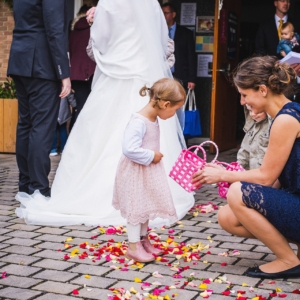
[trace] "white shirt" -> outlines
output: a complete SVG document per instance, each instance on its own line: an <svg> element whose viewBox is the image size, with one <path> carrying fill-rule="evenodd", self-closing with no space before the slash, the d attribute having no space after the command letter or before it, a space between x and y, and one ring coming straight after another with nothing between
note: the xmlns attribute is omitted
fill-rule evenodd
<svg viewBox="0 0 300 300"><path fill-rule="evenodd" d="M277 29L278 30L280 24L280 20L283 20L283 23L286 23L288 19L288 15L287 15L283 18L282 19L280 18L275 14L275 21Z"/></svg>
<svg viewBox="0 0 300 300"><path fill-rule="evenodd" d="M139 164L147 166L153 161L155 154L153 150L145 149L141 147L144 136L146 132L146 125L144 121L136 118L131 120L127 126L124 133L122 145L122 151L125 156L132 161ZM158 126L158 122L157 120L153 123Z"/></svg>

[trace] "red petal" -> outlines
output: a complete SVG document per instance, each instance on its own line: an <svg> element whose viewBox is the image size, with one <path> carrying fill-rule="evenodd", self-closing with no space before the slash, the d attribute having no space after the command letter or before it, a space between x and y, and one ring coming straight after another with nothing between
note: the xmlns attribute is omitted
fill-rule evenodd
<svg viewBox="0 0 300 300"><path fill-rule="evenodd" d="M222 263L221 266L226 266L228 264L226 263Z"/></svg>
<svg viewBox="0 0 300 300"><path fill-rule="evenodd" d="M291 293L297 294L300 294L300 290L295 290Z"/></svg>
<svg viewBox="0 0 300 300"><path fill-rule="evenodd" d="M79 293L77 290L73 290L73 293L74 295L78 295Z"/></svg>
<svg viewBox="0 0 300 300"><path fill-rule="evenodd" d="M237 293L244 294L247 292L245 291L237 291Z"/></svg>
<svg viewBox="0 0 300 300"><path fill-rule="evenodd" d="M288 296L285 294L279 294L278 296L282 298L284 298Z"/></svg>
<svg viewBox="0 0 300 300"><path fill-rule="evenodd" d="M230 293L230 291L226 291L222 292L222 294L228 296Z"/></svg>

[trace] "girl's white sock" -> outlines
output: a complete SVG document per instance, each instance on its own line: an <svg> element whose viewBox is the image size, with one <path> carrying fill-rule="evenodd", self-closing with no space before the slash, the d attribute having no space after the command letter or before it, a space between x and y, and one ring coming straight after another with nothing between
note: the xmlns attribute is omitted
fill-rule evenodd
<svg viewBox="0 0 300 300"><path fill-rule="evenodd" d="M142 236L142 237L147 235L147 232L149 220L145 221L147 222L141 224L141 227L140 236Z"/></svg>
<svg viewBox="0 0 300 300"><path fill-rule="evenodd" d="M141 224L133 225L129 223L127 223L127 229L128 239L130 243L135 243L140 241L141 231Z"/></svg>

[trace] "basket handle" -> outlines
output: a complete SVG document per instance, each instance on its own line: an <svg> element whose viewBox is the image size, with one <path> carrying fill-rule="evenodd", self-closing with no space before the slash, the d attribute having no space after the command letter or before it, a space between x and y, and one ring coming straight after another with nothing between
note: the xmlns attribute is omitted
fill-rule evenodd
<svg viewBox="0 0 300 300"><path fill-rule="evenodd" d="M188 152L192 149L197 148L197 151L196 149L195 154L197 154L197 153L200 148L203 153L203 160L205 161L204 165L206 162L206 153L204 149L200 146L193 146L189 148L188 148L183 157L182 161L184 161ZM196 165L192 163L195 166L193 167L199 168L199 166L196 166Z"/></svg>
<svg viewBox="0 0 300 300"><path fill-rule="evenodd" d="M219 161L215 162L219 165L224 165L231 169L232 170L234 170L234 167L231 165L227 163L223 162L217 162Z"/></svg>
<svg viewBox="0 0 300 300"><path fill-rule="evenodd" d="M212 161L211 163L215 163L217 158L219 154L219 149L217 145L212 141L205 141L207 142L202 142L204 143L200 144L201 149L205 144L209 144L209 143L214 145L216 149L216 153L215 157Z"/></svg>

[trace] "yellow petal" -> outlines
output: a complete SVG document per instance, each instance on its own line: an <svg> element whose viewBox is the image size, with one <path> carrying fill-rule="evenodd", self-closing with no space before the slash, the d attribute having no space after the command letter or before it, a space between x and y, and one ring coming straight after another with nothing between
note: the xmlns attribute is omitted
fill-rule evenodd
<svg viewBox="0 0 300 300"><path fill-rule="evenodd" d="M244 287L245 287L249 286L245 283L242 283L243 288Z"/></svg>
<svg viewBox="0 0 300 300"><path fill-rule="evenodd" d="M209 236L206 238L209 240L211 240L211 237Z"/></svg>
<svg viewBox="0 0 300 300"><path fill-rule="evenodd" d="M156 260L156 261L160 261L162 258L161 257L157 257Z"/></svg>
<svg viewBox="0 0 300 300"><path fill-rule="evenodd" d="M73 240L71 236L70 238L66 239L66 242L74 241Z"/></svg>
<svg viewBox="0 0 300 300"><path fill-rule="evenodd" d="M141 283L143 281L139 279L140 278L135 278L135 282Z"/></svg>
<svg viewBox="0 0 300 300"><path fill-rule="evenodd" d="M179 225L180 228L183 228L185 226L183 225Z"/></svg>
<svg viewBox="0 0 300 300"><path fill-rule="evenodd" d="M282 292L282 290L280 288L276 288L276 292Z"/></svg>
<svg viewBox="0 0 300 300"><path fill-rule="evenodd" d="M256 298L252 298L251 300L259 300L261 298L258 297L254 297Z"/></svg>
<svg viewBox="0 0 300 300"><path fill-rule="evenodd" d="M90 276L88 275L83 276L88 279L90 279Z"/></svg>
<svg viewBox="0 0 300 300"><path fill-rule="evenodd" d="M203 261L204 264L208 264L208 261Z"/></svg>
<svg viewBox="0 0 300 300"><path fill-rule="evenodd" d="M201 289L205 289L206 290L207 289L207 285L202 283L199 287Z"/></svg>
<svg viewBox="0 0 300 300"><path fill-rule="evenodd" d="M176 259L178 260L182 258L182 255L176 255Z"/></svg>
<svg viewBox="0 0 300 300"><path fill-rule="evenodd" d="M66 248L69 248L69 244L64 244L65 249Z"/></svg>
<svg viewBox="0 0 300 300"><path fill-rule="evenodd" d="M169 296L167 294L163 299L167 300L171 300Z"/></svg>
<svg viewBox="0 0 300 300"><path fill-rule="evenodd" d="M79 250L78 249L74 249L71 253L70 255L71 257L75 257L75 254L79 252Z"/></svg>
<svg viewBox="0 0 300 300"><path fill-rule="evenodd" d="M132 286L132 289L131 287L129 291L132 293L136 294L137 292Z"/></svg>

